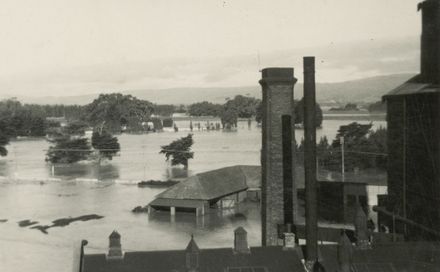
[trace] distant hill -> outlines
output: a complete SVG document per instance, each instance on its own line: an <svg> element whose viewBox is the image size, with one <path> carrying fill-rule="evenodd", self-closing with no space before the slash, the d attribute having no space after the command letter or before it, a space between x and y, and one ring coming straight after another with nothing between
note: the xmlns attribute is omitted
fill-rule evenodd
<svg viewBox="0 0 440 272"><path fill-rule="evenodd" d="M368 103L380 100L382 96L392 89L398 86L413 76L413 74L395 74L335 83L316 83L317 97L319 103L332 102L345 103L349 102L362 103ZM232 98L237 94L261 98L261 87L255 83L255 86L234 87L220 88L213 87L207 88L179 88L165 89L133 90L125 91L122 93L134 95L140 99L148 100L154 103L163 104L190 104L196 102L207 101L215 103L224 103L227 98ZM25 103L48 104L88 104L99 95L97 94L89 94L91 95L71 96L26 97L18 97L19 100ZM295 98L300 98L303 94L303 85L299 83L295 85Z"/></svg>

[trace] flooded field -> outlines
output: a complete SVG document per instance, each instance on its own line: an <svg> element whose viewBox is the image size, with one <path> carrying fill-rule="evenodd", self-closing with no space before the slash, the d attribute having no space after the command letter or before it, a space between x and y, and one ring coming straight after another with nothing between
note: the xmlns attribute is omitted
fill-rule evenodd
<svg viewBox="0 0 440 272"><path fill-rule="evenodd" d="M260 245L260 219L258 203L250 203L231 210L216 211L202 218L196 218L192 215L177 215L173 221L168 215L159 214L150 218L145 214L132 214L131 209L139 205L145 205L164 189L154 188L139 188L135 185L137 181L145 179L166 179L174 175L181 175L182 171L172 172L159 151L161 146L187 134L185 122L178 124L182 131L174 132L153 133L144 135L120 135L121 155L100 167L92 163L75 165L68 167L55 167L54 176L50 166L44 160L48 144L44 139L13 141L8 147L10 154L0 160L0 252L0 271L34 271L38 272L55 271L71 271L73 244L82 239L88 239L87 252L103 252L107 250L109 234L116 229L122 234L122 246L124 250L184 249L192 233L201 247L231 247L233 242L233 229L240 225L247 229L250 245ZM189 162L190 174L238 164L258 165L260 161L261 129L255 126L255 121L250 128L246 122L240 122L238 132L206 131L194 131L194 159ZM104 217L86 221L75 221L63 226L49 228L46 234L37 229L31 229L32 225L20 227L18 221L29 220L39 225L50 225L54 220L93 214ZM329 139L333 139L340 125L347 124L352 121L326 120L318 133L318 137L326 135ZM376 121L373 127L386 126L384 121ZM298 130L296 136L300 140L302 131Z"/></svg>

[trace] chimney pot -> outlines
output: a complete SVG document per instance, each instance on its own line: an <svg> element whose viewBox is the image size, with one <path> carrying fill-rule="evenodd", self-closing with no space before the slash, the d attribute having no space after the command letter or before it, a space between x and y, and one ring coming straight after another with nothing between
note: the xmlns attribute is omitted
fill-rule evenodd
<svg viewBox="0 0 440 272"><path fill-rule="evenodd" d="M191 239L185 250L186 262L186 268L188 272L196 272L199 266L199 248L194 239L193 235L191 235Z"/></svg>
<svg viewBox="0 0 440 272"><path fill-rule="evenodd" d="M239 254L246 254L250 253L250 250L248 244L247 238L247 234L246 230L242 227L238 227L234 232L234 253Z"/></svg>
<svg viewBox="0 0 440 272"><path fill-rule="evenodd" d="M288 233L284 233L284 237L283 242L284 240L283 248L284 250L288 250L295 249L296 247L295 238L295 234L290 232L286 232Z"/></svg>
<svg viewBox="0 0 440 272"><path fill-rule="evenodd" d="M121 245L121 235L116 231L114 231L110 234L109 239L109 251L107 255L107 259L123 259L124 255Z"/></svg>

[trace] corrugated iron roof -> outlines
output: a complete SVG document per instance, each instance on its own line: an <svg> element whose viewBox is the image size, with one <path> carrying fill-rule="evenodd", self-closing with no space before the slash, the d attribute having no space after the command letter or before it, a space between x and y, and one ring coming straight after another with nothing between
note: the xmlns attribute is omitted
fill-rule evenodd
<svg viewBox="0 0 440 272"><path fill-rule="evenodd" d="M440 91L440 86L429 83L423 82L421 79L420 75L417 75L409 80L403 84L392 90L385 95L384 94L383 99L386 99L390 97L397 96L409 95L427 93L439 93Z"/></svg>
<svg viewBox="0 0 440 272"><path fill-rule="evenodd" d="M249 166L239 165L219 169L198 174L190 177L179 183L171 187L157 196L156 199L182 199L205 200L211 200L215 199L248 189L249 187L253 188L261 186L261 170L260 166Z"/></svg>

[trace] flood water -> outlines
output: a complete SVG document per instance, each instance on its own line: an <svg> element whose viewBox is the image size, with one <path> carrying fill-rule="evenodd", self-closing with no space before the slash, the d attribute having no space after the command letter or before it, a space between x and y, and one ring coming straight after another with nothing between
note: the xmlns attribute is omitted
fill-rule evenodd
<svg viewBox="0 0 440 272"><path fill-rule="evenodd" d="M138 188L135 183L144 179L167 179L173 176L182 175L182 171L171 171L164 159L163 154L159 154L160 146L187 135L187 121L177 122L180 132L167 132L138 135L118 135L121 146L120 155L100 167L92 163L75 165L68 167L55 167L53 176L51 168L44 160L48 144L44 139L14 141L8 146L9 156L0 159L0 271L34 271L38 272L55 271L71 271L72 266L73 244L82 239L88 240L87 253L105 252L108 245L108 235L114 230L118 230L122 236L122 246L124 251L168 249L184 249L192 233L200 247L232 247L233 239L233 230L238 226L243 226L248 232L250 246L260 245L260 223L259 208L257 203L244 204L233 210L214 211L206 216L197 218L193 215L178 214L173 221L168 214L157 214L150 218L145 214L132 214L131 209L136 206L148 204L154 197L164 189L154 188ZM260 164L261 129L255 126L255 121L249 128L247 122L240 122L237 132L207 131L194 130L194 158L189 162L190 174L238 164L256 165ZM19 227L17 222L28 219L46 225L57 219L70 216L75 217L87 214L97 214L105 217L98 220L72 222L69 226L49 228L48 235L29 227ZM352 121L325 120L322 129L318 130L318 137L326 135L329 139L333 139L340 125L347 124ZM385 126L385 121L375 121L374 127ZM296 135L299 142L303 131L298 130Z"/></svg>

